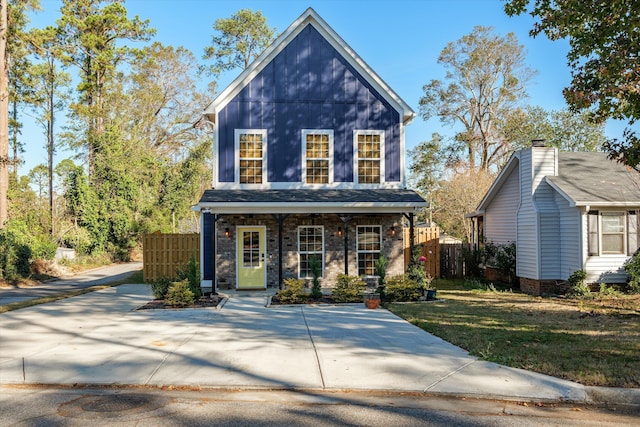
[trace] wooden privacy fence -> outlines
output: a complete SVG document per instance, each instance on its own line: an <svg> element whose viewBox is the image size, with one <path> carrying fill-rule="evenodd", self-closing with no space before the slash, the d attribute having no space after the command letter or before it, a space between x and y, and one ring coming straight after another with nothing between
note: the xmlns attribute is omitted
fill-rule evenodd
<svg viewBox="0 0 640 427"><path fill-rule="evenodd" d="M423 264L427 274L432 277L440 277L440 256L439 227L414 227L414 245L418 245L420 249L420 255L427 259ZM405 271L410 262L411 258L410 228L403 228L404 253Z"/></svg>
<svg viewBox="0 0 640 427"><path fill-rule="evenodd" d="M471 248L470 244L460 243L455 244L441 244L440 247L441 254L440 255L440 267L441 277L446 278L457 278L464 277L466 274L465 260L463 256L464 251Z"/></svg>
<svg viewBox="0 0 640 427"><path fill-rule="evenodd" d="M150 282L158 279L164 277L174 278L177 270L184 267L188 262L192 254L198 263L200 260L200 243L199 234L167 234L155 233L143 235L143 273L145 282Z"/></svg>

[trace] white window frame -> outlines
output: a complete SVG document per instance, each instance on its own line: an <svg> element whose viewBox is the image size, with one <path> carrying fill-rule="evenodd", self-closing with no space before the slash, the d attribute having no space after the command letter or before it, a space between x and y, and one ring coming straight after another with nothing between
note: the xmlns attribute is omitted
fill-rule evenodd
<svg viewBox="0 0 640 427"><path fill-rule="evenodd" d="M356 229L356 250L357 256L356 258L358 275L360 276L360 254L378 253L378 260L382 254L383 245L382 232L382 225L358 225ZM377 228L379 235L379 250L375 251L363 249L365 250L360 250L360 235L359 230L362 228ZM374 265L374 275L375 273L375 263Z"/></svg>
<svg viewBox="0 0 640 427"><path fill-rule="evenodd" d="M304 129L301 131L302 143L302 182L306 185L315 186L319 186L331 184L334 182L334 131L331 129ZM328 135L329 139L328 168L328 183L323 183L319 184L315 183L307 183L307 135ZM315 160L319 160L322 158L309 158Z"/></svg>
<svg viewBox="0 0 640 427"><path fill-rule="evenodd" d="M267 183L268 176L267 175L267 129L235 129L234 134L235 165L234 178L235 183L244 186L262 186ZM240 183L240 136L243 134L258 134L262 136L263 145L262 148L262 183ZM259 158L246 158L249 160L256 160Z"/></svg>
<svg viewBox="0 0 640 427"><path fill-rule="evenodd" d="M310 254L319 254L321 257L321 278L324 278L325 264L325 243L324 226L318 225L306 225L302 226L298 226L298 252L297 250L298 258L298 278L303 279L309 279L313 276L301 276L301 254L306 254L307 256ZM303 251L302 252L300 242L302 228L316 228L320 229L322 240L322 248L321 253L314 251Z"/></svg>
<svg viewBox="0 0 640 427"><path fill-rule="evenodd" d="M633 250L630 246L630 232L638 233L637 224L631 227L630 221L632 220L632 216L637 222L637 216L631 214L629 210L599 210L595 209L587 212L587 231L588 235L587 240L588 256L628 256L633 255ZM623 234L623 252L605 252L603 249L603 234L610 234L608 233L603 233L603 217L608 215L613 215L620 216L624 218L623 224L624 228ZM589 229L590 217L593 217L597 215L597 222L593 225L597 225L597 232L595 232L597 237L597 253L594 253L590 240L591 233ZM638 237L636 234L634 241L637 241Z"/></svg>
<svg viewBox="0 0 640 427"><path fill-rule="evenodd" d="M354 161L353 166L353 173L354 175L353 180L356 184L368 186L379 186L385 182L385 131L381 130L353 130L353 157ZM358 135L380 135L380 159L358 158ZM358 160L380 160L380 179L379 183L359 183L358 164Z"/></svg>

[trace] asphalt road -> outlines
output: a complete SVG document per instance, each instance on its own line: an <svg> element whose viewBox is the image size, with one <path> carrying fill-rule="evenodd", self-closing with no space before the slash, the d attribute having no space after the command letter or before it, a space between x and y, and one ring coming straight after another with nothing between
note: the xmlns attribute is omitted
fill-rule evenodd
<svg viewBox="0 0 640 427"><path fill-rule="evenodd" d="M637 425L638 413L625 413L619 408L604 408L570 405L535 406L503 401L452 398L423 395L376 393L325 393L296 391L213 391L193 390L187 391L134 388L77 389L0 386L0 425L23 426L46 426L57 425L89 427L110 425L127 426L299 426L549 426L618 426Z"/></svg>
<svg viewBox="0 0 640 427"><path fill-rule="evenodd" d="M125 278L137 270L142 269L142 262L133 262L129 263L116 264L87 271L67 278L48 281L37 286L22 288L0 288L0 305L32 299L54 296L63 293L67 292L118 281Z"/></svg>

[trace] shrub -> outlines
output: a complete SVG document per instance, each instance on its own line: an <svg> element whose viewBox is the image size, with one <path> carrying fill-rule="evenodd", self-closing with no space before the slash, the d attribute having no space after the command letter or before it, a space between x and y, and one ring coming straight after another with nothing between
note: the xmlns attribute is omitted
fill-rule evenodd
<svg viewBox="0 0 640 427"><path fill-rule="evenodd" d="M304 289L305 281L302 279L293 278L289 278L284 280L285 289L278 291L276 295L279 299L282 304L299 304L307 302L308 296Z"/></svg>
<svg viewBox="0 0 640 427"><path fill-rule="evenodd" d="M385 256L381 254L379 258L376 262L374 267L376 276L378 276L378 285L382 288L385 284L386 272L389 261Z"/></svg>
<svg viewBox="0 0 640 427"><path fill-rule="evenodd" d="M164 299L171 284L172 280L166 277L162 277L151 283L151 288L154 295L154 298L159 299Z"/></svg>
<svg viewBox="0 0 640 427"><path fill-rule="evenodd" d="M316 256L312 256L309 260L309 268L311 272L313 278L312 282L311 295L312 298L322 298L322 293L319 278L321 274L322 268L322 261L318 258Z"/></svg>
<svg viewBox="0 0 640 427"><path fill-rule="evenodd" d="M4 229L0 231L0 278L8 279L10 280L29 276L30 272L30 260L32 256L31 248L27 245L19 242L15 234L8 230Z"/></svg>
<svg viewBox="0 0 640 427"><path fill-rule="evenodd" d="M503 244L496 244L490 242L485 245L485 251L486 257L485 264L489 266L494 267L504 275L508 277L509 283L511 283L512 278L515 277L516 265L516 248L515 243Z"/></svg>
<svg viewBox="0 0 640 427"><path fill-rule="evenodd" d="M627 283L626 291L629 293L636 294L640 293L640 251L638 251L624 264L624 269L627 273L629 275L629 279Z"/></svg>
<svg viewBox="0 0 640 427"><path fill-rule="evenodd" d="M177 279L181 281L183 280L187 280L190 289L194 296L194 298L198 299L201 297L200 280L200 273L199 264L196 260L194 255L191 255L187 264L177 271L176 272Z"/></svg>
<svg viewBox="0 0 640 427"><path fill-rule="evenodd" d="M474 248L470 246L463 245L460 255L465 269L465 277L479 278L483 276L481 267L483 262L483 251Z"/></svg>
<svg viewBox="0 0 640 427"><path fill-rule="evenodd" d="M568 279L569 287L569 295L575 297L582 297L587 296L591 294L589 286L586 283L586 279L587 275L584 270L577 270L570 275Z"/></svg>
<svg viewBox="0 0 640 427"><path fill-rule="evenodd" d="M332 289L332 296L334 301L339 303L362 302L366 285L361 277L344 275L343 273L337 276L336 286Z"/></svg>
<svg viewBox="0 0 640 427"><path fill-rule="evenodd" d="M424 285L418 283L407 274L388 278L386 282L385 293L386 291L386 300L393 302L400 302L417 301L422 297L423 293Z"/></svg>
<svg viewBox="0 0 640 427"><path fill-rule="evenodd" d="M606 283L600 283L600 287L598 292L598 296L601 297L618 297L620 294L617 289L613 286L609 286L608 287Z"/></svg>
<svg viewBox="0 0 640 427"><path fill-rule="evenodd" d="M189 305L193 303L195 298L193 293L190 289L189 284L187 280L176 282L172 282L168 289L165 299L165 304L171 306L185 306Z"/></svg>

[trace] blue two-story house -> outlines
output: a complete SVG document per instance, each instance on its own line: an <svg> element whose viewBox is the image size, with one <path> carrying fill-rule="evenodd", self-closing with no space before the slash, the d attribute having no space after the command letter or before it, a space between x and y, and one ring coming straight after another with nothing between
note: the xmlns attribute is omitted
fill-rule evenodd
<svg viewBox="0 0 640 427"><path fill-rule="evenodd" d="M313 9L308 9L283 33L206 108L203 118L213 126L214 160L212 189L205 191L196 208L201 212L201 273L203 290L216 290L222 287L241 289L264 289L268 286L281 286L285 277L310 278L310 261L314 257L320 261L323 286L331 287L338 274L373 275L376 261L383 255L389 260L388 275L404 273L403 221L412 219L416 209L428 205L419 195L405 187L404 128L416 114L338 35Z"/></svg>

